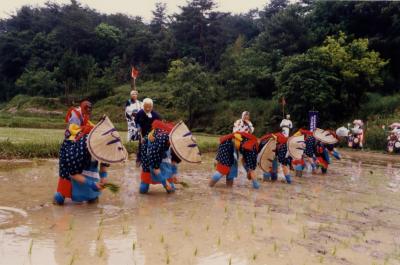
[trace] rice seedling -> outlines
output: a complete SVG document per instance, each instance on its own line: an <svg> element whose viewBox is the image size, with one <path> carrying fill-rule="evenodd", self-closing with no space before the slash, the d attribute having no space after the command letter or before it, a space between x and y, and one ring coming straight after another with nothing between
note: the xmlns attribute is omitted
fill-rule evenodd
<svg viewBox="0 0 400 265"><path fill-rule="evenodd" d="M132 243L132 251L135 251L136 248L136 244L134 240Z"/></svg>
<svg viewBox="0 0 400 265"><path fill-rule="evenodd" d="M120 188L120 186L116 184L109 182L107 183L106 183L102 186L107 189L112 193L115 194L119 192Z"/></svg>
<svg viewBox="0 0 400 265"><path fill-rule="evenodd" d="M321 256L319 258L319 263L322 263L320 264L324 263L324 258L325 257Z"/></svg>
<svg viewBox="0 0 400 265"><path fill-rule="evenodd" d="M69 265L73 265L77 259L78 258L76 253L74 253L71 258L69 264Z"/></svg>
<svg viewBox="0 0 400 265"><path fill-rule="evenodd" d="M188 237L190 236L190 234L188 230L186 228L185 232L185 236Z"/></svg>
<svg viewBox="0 0 400 265"><path fill-rule="evenodd" d="M385 265L389 264L390 258L389 256L386 256L384 260L384 265Z"/></svg>
<svg viewBox="0 0 400 265"><path fill-rule="evenodd" d="M344 248L348 248L350 244L349 240L346 240L342 242L341 243Z"/></svg>
<svg viewBox="0 0 400 265"><path fill-rule="evenodd" d="M225 213L229 212L228 211L228 207L226 205L224 209Z"/></svg>
<svg viewBox="0 0 400 265"><path fill-rule="evenodd" d="M100 245L102 246L98 247L98 249L97 253L98 257L101 257L99 258L103 257L105 250L104 245Z"/></svg>
<svg viewBox="0 0 400 265"><path fill-rule="evenodd" d="M278 251L278 247L276 242L274 242L273 247L274 252L276 253Z"/></svg>
<svg viewBox="0 0 400 265"><path fill-rule="evenodd" d="M129 225L126 224L122 225L122 234L124 235L128 234L129 230L128 226Z"/></svg>
<svg viewBox="0 0 400 265"><path fill-rule="evenodd" d="M337 247L335 245L331 253L333 255L331 256L336 256L337 251Z"/></svg>
<svg viewBox="0 0 400 265"><path fill-rule="evenodd" d="M254 214L254 218L257 218L257 212L255 210Z"/></svg>
<svg viewBox="0 0 400 265"><path fill-rule="evenodd" d="M96 239L98 242L101 238L103 231L103 229L101 228L99 228L97 233L97 237Z"/></svg>
<svg viewBox="0 0 400 265"><path fill-rule="evenodd" d="M222 238L218 237L217 244L219 247L221 244L221 239Z"/></svg>
<svg viewBox="0 0 400 265"><path fill-rule="evenodd" d="M194 256L197 256L198 252L198 250L196 246L194 253Z"/></svg>
<svg viewBox="0 0 400 265"><path fill-rule="evenodd" d="M28 253L30 257L32 253L33 243L33 238L30 242Z"/></svg>
<svg viewBox="0 0 400 265"><path fill-rule="evenodd" d="M167 252L166 263L166 264L170 264L170 257L168 253Z"/></svg>
<svg viewBox="0 0 400 265"><path fill-rule="evenodd" d="M75 219L71 218L69 224L69 230L72 231L74 226L74 220Z"/></svg>
<svg viewBox="0 0 400 265"><path fill-rule="evenodd" d="M302 231L303 239L305 239L307 234L306 228L307 227L303 226Z"/></svg>
<svg viewBox="0 0 400 265"><path fill-rule="evenodd" d="M252 257L252 258L254 262L257 258L257 254L255 252Z"/></svg>
<svg viewBox="0 0 400 265"><path fill-rule="evenodd" d="M67 236L65 243L66 248L67 247L71 244L72 240L72 236L71 233L68 233Z"/></svg>
<svg viewBox="0 0 400 265"><path fill-rule="evenodd" d="M232 263L232 258L229 258L228 265L231 265Z"/></svg>
<svg viewBox="0 0 400 265"><path fill-rule="evenodd" d="M183 188L189 188L190 187L188 183L183 181L180 181L176 183L182 185Z"/></svg>
<svg viewBox="0 0 400 265"><path fill-rule="evenodd" d="M165 235L161 235L160 242L163 243L164 243L164 239L165 241L164 236Z"/></svg>
<svg viewBox="0 0 400 265"><path fill-rule="evenodd" d="M152 228L152 224L149 224L148 229L151 230Z"/></svg>
<svg viewBox="0 0 400 265"><path fill-rule="evenodd" d="M255 228L254 224L252 224L251 229L251 234L255 234L255 232L256 228Z"/></svg>
<svg viewBox="0 0 400 265"><path fill-rule="evenodd" d="M206 227L206 231L209 231L210 227L207 223Z"/></svg>
<svg viewBox="0 0 400 265"><path fill-rule="evenodd" d="M103 225L104 219L102 216L99 222L99 227L101 227Z"/></svg>

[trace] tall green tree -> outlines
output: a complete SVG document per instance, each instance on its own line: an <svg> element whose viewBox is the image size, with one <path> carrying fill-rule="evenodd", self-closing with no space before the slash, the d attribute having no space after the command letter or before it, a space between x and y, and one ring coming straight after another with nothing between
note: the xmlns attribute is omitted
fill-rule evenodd
<svg viewBox="0 0 400 265"><path fill-rule="evenodd" d="M309 6L304 6L300 4L293 4L283 9L284 4L282 4L270 11L264 20L263 29L257 38L256 43L257 48L265 52L271 52L274 50L280 50L283 55L292 55L298 53L302 53L312 46L313 42L313 35L309 28L309 20L307 15L309 10Z"/></svg>
<svg viewBox="0 0 400 265"><path fill-rule="evenodd" d="M278 76L278 89L277 98L285 98L288 104L289 111L293 113L295 118L305 124L307 119L306 115L309 110L315 109L320 111L323 117L322 122L335 121L340 121L346 117L351 116L354 112L358 110L366 91L372 87L381 86L383 81L380 75L381 70L388 62L380 58L379 53L368 49L368 39L358 39L348 42L344 33L340 33L337 37L328 36L322 46L313 48L303 54L290 57L283 62L283 67Z"/></svg>
<svg viewBox="0 0 400 265"><path fill-rule="evenodd" d="M186 114L186 119L190 128L194 127L196 118L203 112L209 111L214 98L215 89L215 85L209 75L199 64L187 59L183 60L178 60L172 61L168 72L167 81L169 85L173 88L173 93L176 106Z"/></svg>
<svg viewBox="0 0 400 265"><path fill-rule="evenodd" d="M174 15L174 19L172 25L171 25L174 36L177 41L177 51L179 57L192 57L202 64L212 68L217 67L219 57L225 49L226 45L224 41L224 33L221 24L221 20L229 14L213 11L216 3L212 0L193 0L186 6L179 7L181 8L181 13Z"/></svg>
<svg viewBox="0 0 400 265"><path fill-rule="evenodd" d="M274 79L272 69L272 65L274 61L272 54L268 54L257 50L253 48L248 48L244 47L245 40L243 36L239 36L235 43L226 50L222 57L221 68L219 75L221 81L225 88L224 91L225 98L246 98L255 97L270 98L275 88Z"/></svg>

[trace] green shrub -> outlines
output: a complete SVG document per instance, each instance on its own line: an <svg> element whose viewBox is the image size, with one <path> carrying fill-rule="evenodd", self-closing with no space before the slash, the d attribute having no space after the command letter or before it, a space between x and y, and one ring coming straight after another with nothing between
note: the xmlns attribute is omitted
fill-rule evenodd
<svg viewBox="0 0 400 265"><path fill-rule="evenodd" d="M378 126L368 126L366 131L365 132L365 148L371 149L374 150L378 150L382 151L386 150L387 142L387 132L380 127Z"/></svg>
<svg viewBox="0 0 400 265"><path fill-rule="evenodd" d="M399 109L400 105L400 94L398 94L387 96L383 96L379 94L375 93L367 93L367 103L363 104L359 112L361 117L365 118L374 115L378 115L379 117L383 117L392 115Z"/></svg>

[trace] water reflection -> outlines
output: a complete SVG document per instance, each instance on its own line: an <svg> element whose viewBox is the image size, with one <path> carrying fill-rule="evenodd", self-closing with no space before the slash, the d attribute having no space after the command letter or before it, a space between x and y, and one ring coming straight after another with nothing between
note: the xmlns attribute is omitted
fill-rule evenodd
<svg viewBox="0 0 400 265"><path fill-rule="evenodd" d="M304 178L295 178L293 184L263 182L260 190L254 191L242 172L233 189L227 189L222 181L213 189L207 187L208 178L212 172L212 156L206 156L203 164L195 167L188 165L182 165L182 175L190 187L186 189L180 187L176 194L166 195L162 187L152 187L150 195L138 195L138 172L132 162L110 169L110 178L121 185L121 194L113 195L106 191L97 205L77 204L68 204L63 207L53 206L49 201L56 185L57 161L37 162L14 168L8 167L0 170L0 264L128 264L314 264L322 262L328 264L351 264L394 263L400 247L400 202L397 197L400 186L400 170L395 162L375 157L348 156L345 160L333 162L327 175L305 174Z"/></svg>

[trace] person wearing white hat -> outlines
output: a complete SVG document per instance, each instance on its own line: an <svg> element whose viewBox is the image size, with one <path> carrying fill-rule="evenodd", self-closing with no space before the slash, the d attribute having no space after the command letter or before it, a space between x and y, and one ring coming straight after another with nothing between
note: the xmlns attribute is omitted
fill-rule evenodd
<svg viewBox="0 0 400 265"><path fill-rule="evenodd" d="M400 152L400 123L394 122L396 123L392 123L389 127L391 129L387 138L387 151L390 153L396 152Z"/></svg>
<svg viewBox="0 0 400 265"><path fill-rule="evenodd" d="M143 107L142 102L138 100L138 91L133 89L130 93L131 98L126 102L125 109L125 115L128 127L127 141L133 141L138 140L139 136L138 129L136 125L135 120L136 115Z"/></svg>
<svg viewBox="0 0 400 265"><path fill-rule="evenodd" d="M248 111L244 111L242 114L241 119L238 120L234 123L233 132L243 132L252 134L254 132L254 128L250 120L250 114Z"/></svg>
<svg viewBox="0 0 400 265"><path fill-rule="evenodd" d="M287 114L285 119L282 120L280 124L280 128L282 129L282 133L287 137L289 137L290 133L290 131L293 127L292 121L290 120L290 116L291 115Z"/></svg>
<svg viewBox="0 0 400 265"><path fill-rule="evenodd" d="M363 148L364 138L364 130L363 128L364 124L362 120L361 120L358 119L353 121L353 128L351 128L351 134L349 135L348 142L348 146L354 148Z"/></svg>

